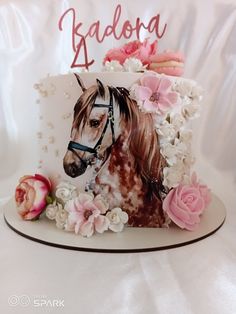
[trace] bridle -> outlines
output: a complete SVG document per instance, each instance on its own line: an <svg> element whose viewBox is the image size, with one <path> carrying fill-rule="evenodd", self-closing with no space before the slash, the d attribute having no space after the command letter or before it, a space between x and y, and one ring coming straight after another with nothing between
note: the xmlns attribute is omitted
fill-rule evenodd
<svg viewBox="0 0 236 314"><path fill-rule="evenodd" d="M110 97L109 104L102 104L96 103L93 105L93 109L94 107L101 108L108 108L108 113L106 122L100 137L94 147L92 148L74 141L70 141L68 145L68 150L72 151L80 160L87 168L87 165L91 164L92 159L96 159L99 157L98 154L101 147L102 142L106 132L109 124L111 129L112 135L112 142L111 146L115 143L114 122L114 116L113 97L112 92L110 88L109 89L109 93ZM78 150L91 153L94 157L87 160L82 159L77 152L77 150Z"/></svg>

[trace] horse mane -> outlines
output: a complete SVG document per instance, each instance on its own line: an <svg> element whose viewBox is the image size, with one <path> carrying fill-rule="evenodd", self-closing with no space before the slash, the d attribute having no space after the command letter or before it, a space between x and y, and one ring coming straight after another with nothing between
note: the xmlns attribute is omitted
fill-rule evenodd
<svg viewBox="0 0 236 314"><path fill-rule="evenodd" d="M122 117L129 123L129 134L128 143L130 154L134 157L136 172L141 176L143 183L147 186L150 198L154 197L160 200L161 198L160 192L165 192L162 183L163 176L162 171L165 165L165 161L160 153L160 149L158 135L156 131L153 116L149 113L145 113L140 110L135 100L131 99L127 90L125 89L113 88L113 94L117 104L123 112L129 112Z"/></svg>

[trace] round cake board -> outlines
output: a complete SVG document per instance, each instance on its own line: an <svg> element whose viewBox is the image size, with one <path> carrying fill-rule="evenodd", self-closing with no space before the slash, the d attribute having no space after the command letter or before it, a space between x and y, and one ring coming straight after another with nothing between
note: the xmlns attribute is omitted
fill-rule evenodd
<svg viewBox="0 0 236 314"><path fill-rule="evenodd" d="M7 224L10 228L20 235L31 240L44 244L60 248L83 251L117 253L143 252L167 249L174 248L193 243L203 239L211 235L219 229L224 223L226 215L226 210L221 200L213 194L212 201L201 217L201 222L196 231L191 231L183 230L174 225L169 228L143 228L125 227L123 232L117 233L107 231L102 234L97 233L93 236L89 238L83 237L70 232L63 231L57 228L54 221L51 221L44 216L36 221L25 221L18 215L14 201L12 200L4 206L4 217Z"/></svg>

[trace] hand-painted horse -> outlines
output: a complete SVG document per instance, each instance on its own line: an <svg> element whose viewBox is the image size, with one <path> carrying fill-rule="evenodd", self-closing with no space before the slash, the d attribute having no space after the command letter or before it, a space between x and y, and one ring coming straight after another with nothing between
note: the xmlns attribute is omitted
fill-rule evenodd
<svg viewBox="0 0 236 314"><path fill-rule="evenodd" d="M161 196L164 191L162 184L162 169L164 165L164 161L160 153L158 136L155 130L152 114L142 112L138 107L136 102L130 98L128 90L119 87L105 86L97 79L97 84L86 89L80 77L76 75L77 80L83 92L74 107L74 116L71 134L71 140L68 146L68 150L64 158L64 169L67 174L74 178L85 173L87 166L100 159L100 165L97 170L93 192L97 194L102 194L107 200L111 208L120 207L128 213L129 217L128 225L138 227L161 227L165 222L165 217L162 208Z"/></svg>

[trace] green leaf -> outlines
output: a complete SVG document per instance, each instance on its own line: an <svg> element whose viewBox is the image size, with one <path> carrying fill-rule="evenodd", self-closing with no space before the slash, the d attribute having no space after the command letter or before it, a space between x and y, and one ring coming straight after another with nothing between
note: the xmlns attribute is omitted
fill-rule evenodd
<svg viewBox="0 0 236 314"><path fill-rule="evenodd" d="M53 199L51 196L47 195L46 198L47 205L52 204L54 200Z"/></svg>

